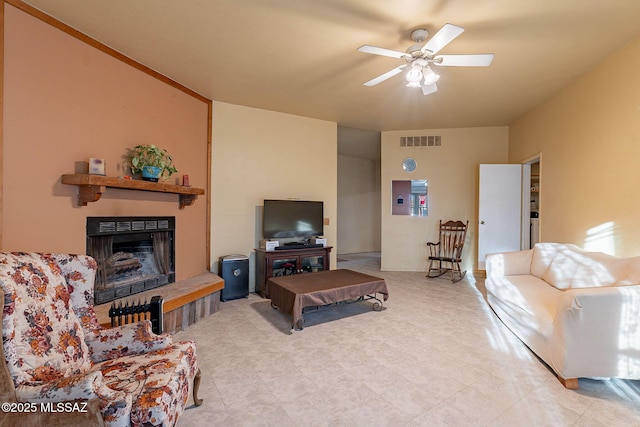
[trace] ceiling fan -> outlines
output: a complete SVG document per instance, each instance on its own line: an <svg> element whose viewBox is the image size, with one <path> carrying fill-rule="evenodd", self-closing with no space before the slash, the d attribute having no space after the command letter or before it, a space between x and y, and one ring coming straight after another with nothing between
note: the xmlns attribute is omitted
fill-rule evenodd
<svg viewBox="0 0 640 427"><path fill-rule="evenodd" d="M361 46L357 50L361 52L396 58L405 60L406 64L397 67L375 78L364 83L365 86L374 86L406 70L407 87L421 87L424 95L432 94L438 90L436 83L440 76L431 69L430 65L445 66L489 66L493 59L494 54L439 55L436 54L451 42L465 30L461 27L448 23L447 22L429 41L425 42L430 33L425 29L416 29L411 34L411 39L416 43L409 47L406 52L402 52L368 45Z"/></svg>

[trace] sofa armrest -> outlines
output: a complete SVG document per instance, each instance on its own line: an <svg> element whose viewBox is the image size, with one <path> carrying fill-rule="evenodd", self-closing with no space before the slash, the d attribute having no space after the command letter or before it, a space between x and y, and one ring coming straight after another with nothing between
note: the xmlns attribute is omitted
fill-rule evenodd
<svg viewBox="0 0 640 427"><path fill-rule="evenodd" d="M152 332L152 328L151 321L146 320L137 323L111 328L104 328L96 329L85 334L85 341L90 351L91 357L94 363L129 355L141 354L151 351L165 348L173 343L171 336L165 334L159 335Z"/></svg>
<svg viewBox="0 0 640 427"><path fill-rule="evenodd" d="M591 288L573 289L562 292L554 321L554 334L551 345L556 355L558 372L566 378L585 377L601 377L640 378L640 329L637 322L640 317L640 284L632 286L612 286Z"/></svg>
<svg viewBox="0 0 640 427"><path fill-rule="evenodd" d="M519 251L498 253L487 254L485 260L486 278L510 275L523 275L531 273L531 264L533 252L533 249Z"/></svg>

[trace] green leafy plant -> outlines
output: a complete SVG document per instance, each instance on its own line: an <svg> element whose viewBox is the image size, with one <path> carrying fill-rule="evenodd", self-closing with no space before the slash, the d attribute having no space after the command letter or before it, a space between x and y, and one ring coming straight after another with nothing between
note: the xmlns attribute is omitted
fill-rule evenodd
<svg viewBox="0 0 640 427"><path fill-rule="evenodd" d="M166 149L160 148L152 144L140 144L129 150L128 156L133 174L141 174L144 167L157 167L161 169L160 175L165 178L167 178L178 171L175 167L171 156Z"/></svg>

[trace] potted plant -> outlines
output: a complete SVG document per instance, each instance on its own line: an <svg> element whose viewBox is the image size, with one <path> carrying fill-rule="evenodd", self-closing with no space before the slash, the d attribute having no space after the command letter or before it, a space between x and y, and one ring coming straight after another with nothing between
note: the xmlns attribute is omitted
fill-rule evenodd
<svg viewBox="0 0 640 427"><path fill-rule="evenodd" d="M161 178L167 178L177 171L173 164L172 156L164 148L159 148L152 144L142 144L130 149L128 156L131 166L132 173L136 175L140 174L144 180L156 182Z"/></svg>

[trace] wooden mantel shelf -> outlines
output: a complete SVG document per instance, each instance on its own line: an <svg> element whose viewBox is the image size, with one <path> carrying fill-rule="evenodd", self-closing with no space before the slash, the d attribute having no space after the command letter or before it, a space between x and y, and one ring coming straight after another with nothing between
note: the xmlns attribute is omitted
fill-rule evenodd
<svg viewBox="0 0 640 427"><path fill-rule="evenodd" d="M76 185L79 187L78 200L81 205L85 206L90 202L98 201L101 197L106 188L114 188L158 192L178 194L180 208L192 205L195 201L198 195L202 195L205 193L204 189L170 184L137 180L128 179L98 175L84 174L63 174L61 180L62 184Z"/></svg>

